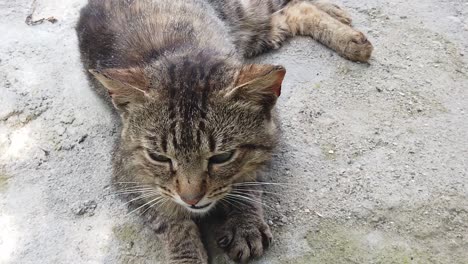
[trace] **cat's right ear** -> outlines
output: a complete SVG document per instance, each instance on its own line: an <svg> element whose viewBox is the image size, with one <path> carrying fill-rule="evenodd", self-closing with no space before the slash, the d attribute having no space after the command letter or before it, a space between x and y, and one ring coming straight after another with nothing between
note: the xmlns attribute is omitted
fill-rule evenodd
<svg viewBox="0 0 468 264"><path fill-rule="evenodd" d="M252 106L266 108L270 110L272 109L281 93L281 86L286 72L285 68L279 65L259 64L252 64L248 65L244 65L239 72L234 88L229 91L225 96L232 99L241 100Z"/></svg>
<svg viewBox="0 0 468 264"><path fill-rule="evenodd" d="M125 110L129 104L139 103L143 102L148 95L150 84L145 75L143 69L139 68L118 69L114 69L105 69L101 70L91 69L89 71L108 91L114 105L118 110Z"/></svg>

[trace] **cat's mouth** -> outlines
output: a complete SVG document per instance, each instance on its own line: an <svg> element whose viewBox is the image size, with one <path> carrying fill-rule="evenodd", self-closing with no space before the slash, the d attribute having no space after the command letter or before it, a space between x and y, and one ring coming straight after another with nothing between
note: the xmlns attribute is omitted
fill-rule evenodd
<svg viewBox="0 0 468 264"><path fill-rule="evenodd" d="M193 205L189 207L192 209L196 209L199 210L197 209L202 209L206 208L212 204L213 203L210 203L200 206Z"/></svg>
<svg viewBox="0 0 468 264"><path fill-rule="evenodd" d="M198 214L203 214L209 211L213 206L215 202L211 202L203 205L197 206L196 205L186 206L187 210L193 213Z"/></svg>

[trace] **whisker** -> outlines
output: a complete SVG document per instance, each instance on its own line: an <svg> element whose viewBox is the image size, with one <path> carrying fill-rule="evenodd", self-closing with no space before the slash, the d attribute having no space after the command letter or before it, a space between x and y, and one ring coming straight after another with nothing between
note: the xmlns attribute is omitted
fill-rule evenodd
<svg viewBox="0 0 468 264"><path fill-rule="evenodd" d="M245 191L245 193L252 192L258 193L261 194L265 193L266 194L270 194L279 196L282 194L280 193L267 191L263 190L247 189L243 189L235 188L237 189L233 189L233 191Z"/></svg>
<svg viewBox="0 0 468 264"><path fill-rule="evenodd" d="M160 205L165 202L167 198L163 197L161 197L163 198L155 202L146 209L140 214L140 216L142 215L147 211L156 205L160 204L158 205Z"/></svg>
<svg viewBox="0 0 468 264"><path fill-rule="evenodd" d="M236 202L240 204L241 205L252 205L247 201L241 199L245 197L240 198L234 197L231 196L230 198L232 202ZM271 210L280 215L280 216L284 216L284 214L277 209L270 206L264 203L263 203L256 201L258 203L262 205L263 206L267 207L267 209Z"/></svg>
<svg viewBox="0 0 468 264"><path fill-rule="evenodd" d="M131 192L123 192L113 193L103 195L105 196L118 196L122 195L135 194L142 194L148 191L137 191L133 192L133 191Z"/></svg>
<svg viewBox="0 0 468 264"><path fill-rule="evenodd" d="M224 198L218 201L223 202L229 203L227 204L230 205L234 207L240 211L242 211L242 209L230 201L228 200L230 199L224 199L228 197L222 197Z"/></svg>
<svg viewBox="0 0 468 264"><path fill-rule="evenodd" d="M147 185L149 186L134 186L126 188L117 188L117 190L122 190L120 191L129 190L144 188L152 188L154 187Z"/></svg>
<svg viewBox="0 0 468 264"><path fill-rule="evenodd" d="M268 182L240 182L238 183L232 183L232 185L237 186L241 186L264 185L268 185L283 186L281 187L287 186L304 187L303 185L290 183L286 183Z"/></svg>
<svg viewBox="0 0 468 264"><path fill-rule="evenodd" d="M148 193L144 193L139 196L128 201L123 204L126 205L134 201L148 197L154 196L159 194L155 192L150 192Z"/></svg>
<svg viewBox="0 0 468 264"><path fill-rule="evenodd" d="M251 198L252 197L247 197L241 194L232 194L230 193L226 195L233 198L235 197L239 199L245 199L243 200L248 201L256 203L269 208L276 211L276 208L274 208L264 203Z"/></svg>
<svg viewBox="0 0 468 264"><path fill-rule="evenodd" d="M229 199L233 202L235 202L242 206L252 206L252 201L250 201L246 199L233 196L230 196ZM267 209L270 209L280 214L282 214L274 208L271 207L263 203L257 202L254 203L260 204L263 208L263 206L267 207ZM242 211L242 208L239 208L240 211Z"/></svg>
<svg viewBox="0 0 468 264"><path fill-rule="evenodd" d="M161 198L163 197L159 196L158 197L142 205L128 213L125 215L127 216L138 210L143 207L159 199L163 199Z"/></svg>
<svg viewBox="0 0 468 264"><path fill-rule="evenodd" d="M255 200L253 197L246 193L238 192L233 191L232 193L231 191L232 194L241 196L246 199L252 201L254 201L267 207L272 209L276 210L276 209L270 206L263 202L265 200Z"/></svg>
<svg viewBox="0 0 468 264"><path fill-rule="evenodd" d="M137 193L142 192L153 191L156 189L152 188L139 188L141 189L126 190L116 191L111 194L116 194L133 193Z"/></svg>
<svg viewBox="0 0 468 264"><path fill-rule="evenodd" d="M135 191L123 192L108 194L111 195L118 196L122 195L137 194L142 194L150 192L152 190L145 190L143 191Z"/></svg>

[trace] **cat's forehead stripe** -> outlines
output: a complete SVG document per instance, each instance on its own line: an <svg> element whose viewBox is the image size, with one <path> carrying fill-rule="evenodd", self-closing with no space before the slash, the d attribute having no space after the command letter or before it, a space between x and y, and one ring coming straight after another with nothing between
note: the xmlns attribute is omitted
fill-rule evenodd
<svg viewBox="0 0 468 264"><path fill-rule="evenodd" d="M201 146L205 136L205 141L209 143L210 150L214 151L216 147L216 141L211 135L207 134L206 127L206 119L209 108L208 102L210 94L212 90L212 85L219 85L219 81L214 79L222 66L224 62L207 60L205 61L186 58L179 59L173 62L168 62L167 72L169 81L166 88L168 91L169 118L171 121L169 132L173 149L189 149ZM161 145L163 150L167 151L167 138L161 138ZM199 55L203 59L203 55Z"/></svg>

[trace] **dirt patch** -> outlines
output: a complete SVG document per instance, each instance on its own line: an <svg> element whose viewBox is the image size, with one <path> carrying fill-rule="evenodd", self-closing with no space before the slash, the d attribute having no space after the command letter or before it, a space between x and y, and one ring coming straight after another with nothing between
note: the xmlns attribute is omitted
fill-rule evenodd
<svg viewBox="0 0 468 264"><path fill-rule="evenodd" d="M406 263L464 263L468 257L466 250L468 243L466 235L468 228L468 203L466 197L455 196L451 197L446 196L436 198L433 203L421 205L417 207L406 207L392 208L385 210L378 210L366 216L344 222L338 222L328 219L323 220L312 230L308 231L304 238L310 248L310 253L296 258L288 259L285 263L293 264L310 263L393 263L397 264ZM449 243L441 241L450 241Z"/></svg>
<svg viewBox="0 0 468 264"><path fill-rule="evenodd" d="M2 192L6 191L6 190L8 186L8 182L9 178L4 171L0 169L0 192Z"/></svg>

